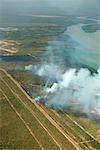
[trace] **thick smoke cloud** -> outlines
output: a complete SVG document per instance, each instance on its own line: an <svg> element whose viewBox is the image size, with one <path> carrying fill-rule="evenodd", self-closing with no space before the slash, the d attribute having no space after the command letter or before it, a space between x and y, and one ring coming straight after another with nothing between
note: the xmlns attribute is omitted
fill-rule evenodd
<svg viewBox="0 0 100 150"><path fill-rule="evenodd" d="M75 69L69 69L64 72L57 66L56 66L53 64L48 64L50 65L45 64L40 67L36 68L36 65L35 67L31 65L32 66L27 66L25 69L29 71L34 69L35 68L35 73L40 76L43 77L47 78L49 82L46 83L46 87L45 85L42 90L43 90L45 94L44 95L43 97L40 96L36 98L36 100L41 101L41 100L44 101L45 104L49 106L52 106L59 109L66 110L70 108L73 111L77 111L88 114L93 113L100 115L100 71L99 69L97 74L95 73L91 75L91 73L88 69L82 68L78 71ZM52 79L54 79L54 81L52 85L49 84Z"/></svg>

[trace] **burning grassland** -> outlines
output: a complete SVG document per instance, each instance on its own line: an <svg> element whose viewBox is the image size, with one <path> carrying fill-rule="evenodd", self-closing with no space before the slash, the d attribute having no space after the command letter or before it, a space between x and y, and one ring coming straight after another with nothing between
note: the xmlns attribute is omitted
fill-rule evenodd
<svg viewBox="0 0 100 150"><path fill-rule="evenodd" d="M41 77L46 79L45 85L41 87L41 92L43 95L41 96L40 94L37 98L36 96L36 100L45 103L45 105L56 108L57 109L63 110L65 111L70 110L73 112L77 112L86 114L90 116L92 114L94 117L94 114L100 115L100 70L96 71L99 73L95 73L91 75L91 73L88 69L84 68L82 68L79 70L73 68L65 71L60 68L56 65L52 64L48 65L49 64L43 64L45 65L38 66L34 66L30 65L25 67L25 70L30 71L34 74L36 74Z"/></svg>

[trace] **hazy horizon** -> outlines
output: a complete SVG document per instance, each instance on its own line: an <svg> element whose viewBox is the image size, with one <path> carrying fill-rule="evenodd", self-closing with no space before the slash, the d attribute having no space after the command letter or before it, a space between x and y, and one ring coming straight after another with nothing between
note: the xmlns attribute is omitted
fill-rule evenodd
<svg viewBox="0 0 100 150"><path fill-rule="evenodd" d="M66 0L0 0L1 7L0 8L1 15L8 14L23 14L21 13L30 14L36 13L38 14L40 13L44 14L63 15L71 15L88 16L98 16L100 15L99 6L100 1L98 0Z"/></svg>

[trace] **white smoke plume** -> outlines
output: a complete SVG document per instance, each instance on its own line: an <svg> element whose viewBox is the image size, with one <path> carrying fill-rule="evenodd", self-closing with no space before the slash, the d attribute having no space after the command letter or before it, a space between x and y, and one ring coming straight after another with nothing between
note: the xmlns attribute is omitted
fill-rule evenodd
<svg viewBox="0 0 100 150"><path fill-rule="evenodd" d="M49 106L52 106L59 109L66 110L70 108L73 111L79 111L88 114L92 113L100 115L100 71L99 69L97 74L95 73L91 75L91 73L88 69L82 68L78 71L75 69L70 69L64 72L57 66L56 66L52 64L49 65L45 64L40 67L37 67L37 69L35 65L35 73L40 76L45 77L47 78L47 82L45 87L43 88L45 95L44 97L39 96L39 97L35 99L39 101L44 100L45 104ZM34 71L34 66L28 66L27 65L26 70L33 69ZM56 79L54 83L51 85L49 85L49 83L51 79Z"/></svg>

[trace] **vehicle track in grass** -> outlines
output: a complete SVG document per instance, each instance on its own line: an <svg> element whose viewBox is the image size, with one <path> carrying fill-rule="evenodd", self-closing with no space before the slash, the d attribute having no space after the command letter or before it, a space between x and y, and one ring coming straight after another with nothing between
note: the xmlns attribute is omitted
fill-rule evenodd
<svg viewBox="0 0 100 150"><path fill-rule="evenodd" d="M26 96L31 102L34 103L37 108L37 105L38 105L39 109L39 111L41 106L38 105L35 101L33 102L33 99L31 99L29 95L27 95L27 93L22 89L22 87L20 86L20 84L18 84L18 82L16 80L13 79L12 76L8 74L5 70L1 70L6 73L5 73L10 79L13 80L14 83L20 88L22 92L26 95ZM70 116L66 114L66 117L68 117L74 124L77 125L80 129L83 130L85 133L88 134L89 136L91 136L91 134L88 134L88 132L84 130L86 130L75 121ZM44 111L46 112L46 114L49 114L42 108L43 110L40 111L44 114ZM83 144L83 143L85 144L85 141L81 143L80 141L80 144ZM89 141L87 140L86 143ZM49 119L47 118L47 119ZM49 120L49 121L51 121ZM11 78L12 78L12 79ZM18 96L19 96L19 95ZM59 114L58 114L59 115ZM45 115L44 116L45 116ZM53 118L52 118L53 119ZM57 123L57 122L56 122ZM90 141L89 142L90 142Z"/></svg>
<svg viewBox="0 0 100 150"><path fill-rule="evenodd" d="M88 150L89 149L86 144L86 143L90 143L93 142L93 138L92 140L85 141L87 140L80 142L81 141L77 138L80 138L78 137L72 133L71 134L68 130L68 128L72 130L73 131L75 130L65 122L60 123L62 122L60 122L62 119L59 115L55 110L51 109L48 110L48 108L44 108L46 107L41 104L40 105L53 119L54 117L54 119L57 123L57 125L58 123L60 127L61 126L65 132L69 134L69 136L70 136L83 148L85 149L83 150ZM52 115L56 115L56 118L53 116ZM64 123L66 125L66 129L64 125ZM59 117L60 121L58 119ZM48 111L49 111L49 112L48 113ZM53 114L51 114L51 113L52 113Z"/></svg>
<svg viewBox="0 0 100 150"><path fill-rule="evenodd" d="M20 98L18 94L14 93L13 90L9 87L9 85L4 81L4 79L1 79L12 92L13 94L16 95L17 97L21 101L21 103L23 103L24 106L27 107L27 104L23 103L23 101ZM51 118L52 120L50 121L50 119L49 119L50 122L52 121L54 121L55 124L55 121ZM29 112L34 113L32 110ZM62 148L60 147L60 149L63 149L63 147ZM30 109L29 107L28 109ZM48 119L47 117L46 118ZM68 140L68 139L65 139ZM67 136L65 135L65 136ZM25 105L26 105L26 106ZM45 116L45 115L44 115ZM49 115L48 115L49 116ZM54 124L53 124L54 125ZM55 126L56 127L56 126ZM65 137L66 138L66 137Z"/></svg>
<svg viewBox="0 0 100 150"><path fill-rule="evenodd" d="M28 125L18 112L9 99L6 95L2 90L0 87L0 90L3 94L9 104L14 111L23 123L31 135L36 141L40 147L42 149L40 150L44 150L42 146L36 138L32 131Z"/></svg>
<svg viewBox="0 0 100 150"><path fill-rule="evenodd" d="M81 149L79 148L81 147L77 144L79 143L75 143L77 142L75 141L67 134L66 133L53 119L39 106L36 102L34 102L33 101L26 93L21 87L12 77L13 76L10 76L5 70L1 70L15 83L26 96L32 103L34 103L35 107L36 105L37 109L39 109L42 114L56 127L65 137L77 150Z"/></svg>
<svg viewBox="0 0 100 150"><path fill-rule="evenodd" d="M1 83L5 85L4 86L8 87L6 89L6 90L8 89L8 92L6 96L8 96L9 92L12 98L12 96L14 96L13 98L13 102L11 98L10 99L11 102L16 109L22 117L24 121L25 121L32 131L36 138L41 144L43 148L43 149L47 150L55 148L53 149L56 150L60 149L58 146L53 140L46 130L44 130L43 125L42 127L39 121L38 123L38 121L33 115L25 106L26 105L23 105L22 101L19 101L17 96L15 96L5 83L5 81L4 83L1 79ZM47 143L45 143L45 139L47 135ZM39 135L38 135L38 132L39 132L44 133ZM45 137L44 140L43 139L42 141L43 137ZM37 129L37 128L39 129L38 131ZM45 136L42 135L46 134L45 135ZM5 91L4 93L6 94ZM35 127L34 125L35 122ZM3 89L4 91L4 88ZM31 119L28 119L29 118ZM42 132L41 131L42 129Z"/></svg>
<svg viewBox="0 0 100 150"><path fill-rule="evenodd" d="M23 102L19 96L19 95L14 92L3 79L1 79L7 86L11 91L18 99L19 101L20 99L20 101L23 105L34 117L43 128L53 140L57 146L58 146L60 150L62 150L61 146L59 144L50 133L47 129L40 121L35 115L33 110L26 104L28 103ZM0 78L1 78L1 77L0 76Z"/></svg>

